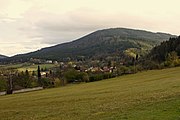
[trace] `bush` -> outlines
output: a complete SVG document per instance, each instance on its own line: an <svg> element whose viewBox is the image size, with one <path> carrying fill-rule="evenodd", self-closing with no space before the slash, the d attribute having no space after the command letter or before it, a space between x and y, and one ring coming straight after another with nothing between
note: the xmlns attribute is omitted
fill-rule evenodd
<svg viewBox="0 0 180 120"><path fill-rule="evenodd" d="M37 81L38 80L32 80L31 85L30 84L31 88L36 87L40 86L39 85Z"/></svg>
<svg viewBox="0 0 180 120"><path fill-rule="evenodd" d="M54 86L57 87L62 85L61 80L59 78L55 78L54 82Z"/></svg>
<svg viewBox="0 0 180 120"><path fill-rule="evenodd" d="M180 65L180 60L176 52L174 51L169 53L168 54L166 58L166 62L165 60L164 65L166 67L175 67Z"/></svg>
<svg viewBox="0 0 180 120"><path fill-rule="evenodd" d="M117 68L117 72L118 76L125 74L126 74L130 73L130 69L129 68L125 66L120 66L122 67Z"/></svg>
<svg viewBox="0 0 180 120"><path fill-rule="evenodd" d="M143 69L147 70L160 69L162 68L162 66L156 62L155 61L147 60L146 61L142 63Z"/></svg>
<svg viewBox="0 0 180 120"><path fill-rule="evenodd" d="M7 84L6 80L1 77L0 78L0 91L6 91L7 87Z"/></svg>
<svg viewBox="0 0 180 120"><path fill-rule="evenodd" d="M72 70L68 70L67 73L66 71L64 75L68 83L74 82L77 78L78 73L79 72L73 69L70 69Z"/></svg>
<svg viewBox="0 0 180 120"><path fill-rule="evenodd" d="M89 75L86 73L84 73L84 75L82 77L83 82L89 82Z"/></svg>
<svg viewBox="0 0 180 120"><path fill-rule="evenodd" d="M54 82L49 78L41 78L41 82L43 86L43 87L48 88L54 87Z"/></svg>
<svg viewBox="0 0 180 120"><path fill-rule="evenodd" d="M98 81L103 79L103 74L91 74L89 78L90 83L91 82Z"/></svg>
<svg viewBox="0 0 180 120"><path fill-rule="evenodd" d="M22 72L17 74L19 75L14 75L13 78L14 84L23 88L30 88L31 86L31 81L32 83L31 77L28 72L27 70L26 72Z"/></svg>
<svg viewBox="0 0 180 120"><path fill-rule="evenodd" d="M89 77L87 73L77 71L73 69L70 69L72 70L68 70L65 74L65 77L68 83L77 82L89 82Z"/></svg>

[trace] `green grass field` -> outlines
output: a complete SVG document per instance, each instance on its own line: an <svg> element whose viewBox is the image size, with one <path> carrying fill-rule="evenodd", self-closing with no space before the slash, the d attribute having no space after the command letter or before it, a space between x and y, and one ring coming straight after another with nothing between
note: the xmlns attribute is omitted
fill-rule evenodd
<svg viewBox="0 0 180 120"><path fill-rule="evenodd" d="M55 88L32 92L2 96L0 96L0 119L3 120L128 120L180 120L180 67L176 68L173 68L161 70L156 70L139 73L132 75L128 75L120 77L96 82L79 84L77 85L69 85L65 87Z"/></svg>
<svg viewBox="0 0 180 120"><path fill-rule="evenodd" d="M10 65L12 64L8 65L2 65L1 64L0 69L4 69L2 68L6 69L13 68L13 69L17 69L19 71L26 71L27 70L32 72L33 71L37 71L38 66L37 64L34 65L30 63L23 63L19 64L16 64L12 65L14 64ZM44 68L48 69L52 68L56 66L55 64L40 64L40 66L39 64L40 68L46 69Z"/></svg>
<svg viewBox="0 0 180 120"><path fill-rule="evenodd" d="M25 70L32 71L37 71L38 65L31 65L29 66L25 66L18 68L18 71L27 71ZM49 69L55 67L55 65L53 64L42 64L38 66L41 66L39 67L44 69L46 69L44 68Z"/></svg>

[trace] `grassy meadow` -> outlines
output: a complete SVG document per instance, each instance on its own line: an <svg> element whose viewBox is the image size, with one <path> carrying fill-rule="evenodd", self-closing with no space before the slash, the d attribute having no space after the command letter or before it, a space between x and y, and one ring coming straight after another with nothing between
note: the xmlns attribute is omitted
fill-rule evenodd
<svg viewBox="0 0 180 120"><path fill-rule="evenodd" d="M155 70L129 75L119 77L111 79L101 81L89 83L85 83L74 85L69 85L64 87L48 89L32 92L17 94L10 95L0 96L0 120L180 120L180 67L176 67L178 68L173 68L161 70Z"/></svg>
<svg viewBox="0 0 180 120"><path fill-rule="evenodd" d="M31 66L25 66L18 68L18 71L27 71L25 70L32 71L37 71L38 65L30 65ZM40 66L39 64L40 68L46 69L44 68L49 69L55 67L55 65L53 64L40 64Z"/></svg>
<svg viewBox="0 0 180 120"><path fill-rule="evenodd" d="M17 69L19 71L26 71L27 70L32 72L33 71L37 71L38 66L37 64L26 63L22 63L20 64L14 64L10 65L12 64L6 65L2 65L1 64L0 69L4 69L2 68L7 69L11 69L9 68ZM48 69L52 68L56 66L55 64L40 64L40 66L39 64L40 68L46 69L44 68Z"/></svg>

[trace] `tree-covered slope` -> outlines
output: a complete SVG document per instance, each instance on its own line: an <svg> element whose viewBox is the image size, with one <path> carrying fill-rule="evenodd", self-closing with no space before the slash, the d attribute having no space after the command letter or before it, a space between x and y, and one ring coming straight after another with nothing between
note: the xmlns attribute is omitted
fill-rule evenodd
<svg viewBox="0 0 180 120"><path fill-rule="evenodd" d="M151 59L159 62L165 61L168 57L168 54L169 56L172 52L176 52L174 53L178 55L175 56L180 56L180 35L179 37L171 38L167 41L162 42L161 44L157 46L152 49L149 55L150 58L151 56Z"/></svg>
<svg viewBox="0 0 180 120"><path fill-rule="evenodd" d="M2 55L0 54L0 59L3 59L8 57L4 55Z"/></svg>
<svg viewBox="0 0 180 120"><path fill-rule="evenodd" d="M112 53L126 50L130 48L135 48L139 49L148 50L150 49L161 42L165 40L167 40L171 37L173 37L173 35L162 33L155 33L146 31L129 29L123 28L114 28L110 29L100 30L92 33L77 40L70 42L62 44L57 45L52 47L44 48L40 50L26 54L21 55L17 55L11 58L8 59L11 60L17 60L21 59L22 60L26 60L32 58L51 59L62 60L67 58L71 58L74 59L80 56L83 56L87 58L91 58L92 56L96 56L112 54Z"/></svg>

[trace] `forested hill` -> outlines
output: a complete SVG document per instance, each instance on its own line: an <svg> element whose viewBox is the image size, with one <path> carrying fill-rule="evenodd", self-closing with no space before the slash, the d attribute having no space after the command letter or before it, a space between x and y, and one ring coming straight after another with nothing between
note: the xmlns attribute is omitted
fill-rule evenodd
<svg viewBox="0 0 180 120"><path fill-rule="evenodd" d="M162 33L155 33L141 30L137 30L122 28L113 28L111 29L100 30L95 32L94 32L79 39L74 41L62 44L57 45L52 47L44 48L40 50L26 54L18 55L15 56L7 59L8 60L13 60L17 61L20 60L24 61L29 59L32 58L51 59L56 60L62 60L68 58L70 58L74 59L80 56L82 56L86 58L90 58L94 56L108 55L118 51L123 51L130 48L134 48L146 50L152 49L153 47L163 41L167 40L171 37L175 37L173 35Z"/></svg>
<svg viewBox="0 0 180 120"><path fill-rule="evenodd" d="M0 59L6 58L8 57L0 54Z"/></svg>
<svg viewBox="0 0 180 120"><path fill-rule="evenodd" d="M153 60L161 63L162 62L170 60L168 59L175 60L175 62L177 62L176 59L180 58L177 56L180 56L180 35L179 37L171 38L167 41L162 42L161 44L153 48L149 55L149 57Z"/></svg>

